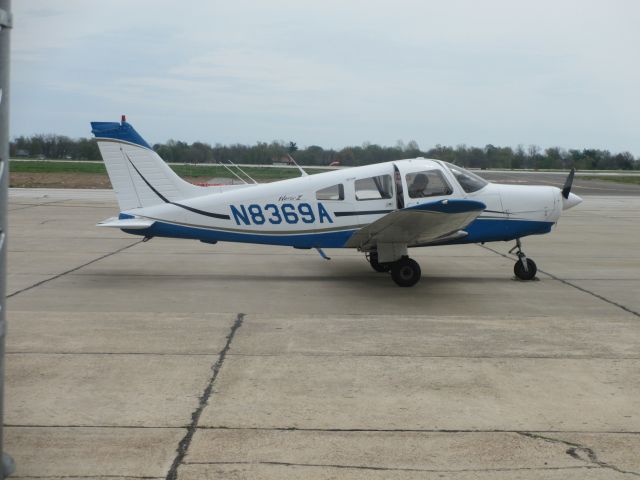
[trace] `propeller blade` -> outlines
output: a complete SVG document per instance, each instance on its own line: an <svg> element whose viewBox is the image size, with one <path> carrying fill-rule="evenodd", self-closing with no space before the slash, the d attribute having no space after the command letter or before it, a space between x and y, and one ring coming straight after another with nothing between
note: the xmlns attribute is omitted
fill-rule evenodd
<svg viewBox="0 0 640 480"><path fill-rule="evenodd" d="M575 168L572 168L566 180L562 189L562 196L566 199L568 199L569 195L570 194L573 181L575 172Z"/></svg>

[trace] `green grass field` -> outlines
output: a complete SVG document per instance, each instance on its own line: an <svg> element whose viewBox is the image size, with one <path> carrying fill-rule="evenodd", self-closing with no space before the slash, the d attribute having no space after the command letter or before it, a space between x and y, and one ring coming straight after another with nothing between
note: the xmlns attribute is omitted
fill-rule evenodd
<svg viewBox="0 0 640 480"><path fill-rule="evenodd" d="M72 161L64 162L41 160L27 160L25 161L11 161L9 169L13 172L40 173L60 173L101 174L106 175L106 169L103 162L94 162ZM195 177L204 180L216 177L235 178L224 166L214 165L199 166L191 165L172 165L170 166L180 177ZM296 177L300 176L299 170L293 168L263 167L242 167L250 176L258 181L272 181ZM606 176L605 175L580 176L581 180L599 180L620 183L640 185L640 176ZM328 171L323 169L305 168L309 175Z"/></svg>
<svg viewBox="0 0 640 480"><path fill-rule="evenodd" d="M77 173L100 174L106 174L106 169L103 163L74 161L72 162L52 162L44 160L36 160L32 161L10 161L10 171L16 172L33 173Z"/></svg>
<svg viewBox="0 0 640 480"><path fill-rule="evenodd" d="M36 160L32 161L12 161L9 169L13 172L38 173L69 173L106 174L106 169L104 164L100 162L84 162L80 161L58 162L43 160ZM205 166L181 165L173 165L169 166L181 177L200 177L204 179L218 177L236 178L225 168L217 165ZM269 181L297 177L301 174L297 169L285 168L241 167L245 172L258 181ZM320 173L327 170L309 168L305 170L310 174Z"/></svg>

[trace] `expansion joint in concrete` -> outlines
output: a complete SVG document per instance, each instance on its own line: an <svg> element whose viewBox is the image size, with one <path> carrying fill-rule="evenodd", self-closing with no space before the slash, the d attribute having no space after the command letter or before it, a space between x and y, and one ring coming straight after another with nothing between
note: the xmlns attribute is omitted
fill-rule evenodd
<svg viewBox="0 0 640 480"><path fill-rule="evenodd" d="M637 317L640 317L640 312L637 312L625 306L603 296L561 278L539 268L538 271L548 276L557 281L594 297L629 313ZM505 254L485 245L477 244L481 247L505 258L515 260L515 257Z"/></svg>
<svg viewBox="0 0 640 480"><path fill-rule="evenodd" d="M71 479L75 480L82 479L105 479L112 478L129 480L127 479L136 480L162 480L163 477L143 476L114 475L84 475L80 476L76 475L52 476L51 475L41 476L28 475L26 476L15 475L11 475L11 479L18 479L22 478L29 479L37 479L54 480Z"/></svg>
<svg viewBox="0 0 640 480"><path fill-rule="evenodd" d="M47 425L43 424L9 424L6 423L2 426L9 428L14 428L27 429L31 428L36 429L57 429L61 428L68 429L115 429L138 430L170 430L186 428L189 426L161 426L139 425L110 425L106 424L102 425L100 424L51 424Z"/></svg>
<svg viewBox="0 0 640 480"><path fill-rule="evenodd" d="M588 294L596 298L606 302L627 312L637 317L640 317L640 312L637 312L623 305L613 301L603 296L563 279L558 277L555 275L545 271L539 270L543 273L556 280L566 285Z"/></svg>
<svg viewBox="0 0 640 480"><path fill-rule="evenodd" d="M200 429L219 430L256 431L310 432L359 433L357 432L374 433L487 433L494 434L511 433L521 435L526 435L522 431L510 429L453 429L423 428L419 429L397 428L319 428L308 427L306 428L298 427L253 427L217 425L219 426L201 426ZM638 431L600 430L529 430L525 433L531 435L539 433L564 434L611 434L640 435Z"/></svg>
<svg viewBox="0 0 640 480"><path fill-rule="evenodd" d="M471 359L512 359L535 360L539 359L562 360L579 360L584 359L589 360L593 359L606 360L640 360L640 356L634 355L625 356L573 355L569 354L555 355L542 354L538 355L522 355L514 354L494 355L454 354L424 354L366 353L339 353L333 352L329 353L319 352L293 352L289 351L285 353L230 353L229 356L238 357L281 357L286 356L291 357L324 358L335 357L346 358L363 358L367 357L396 358L416 358ZM12 353L31 353L29 352L9 352Z"/></svg>
<svg viewBox="0 0 640 480"><path fill-rule="evenodd" d="M179 466L183 464L194 435L198 427L199 420L204 409L206 407L213 392L213 387L216 380L222 367L227 354L237 331L242 325L245 315L244 313L239 313L231 328L225 344L223 348L220 352L217 360L212 367L212 373L196 408L191 417L191 422L187 428L187 432L183 438L179 443L174 460L166 476L166 480L176 480Z"/></svg>
<svg viewBox="0 0 640 480"><path fill-rule="evenodd" d="M71 269L36 283L17 291L7 295L6 297L9 298L15 296L24 292L40 286L44 284L62 277L68 274L72 273L92 264L109 257L115 255L136 245L142 242L144 240L138 240L138 241L120 248L112 252L103 255Z"/></svg>
<svg viewBox="0 0 640 480"><path fill-rule="evenodd" d="M240 462L228 462L221 461L217 462L188 462L187 465L263 465L293 467L322 468L348 469L355 470L409 472L442 473L484 472L500 472L523 471L573 470L588 469L596 469L601 467L593 465L558 467L532 467L496 468L458 469L439 469L417 468L387 467L383 467L360 465L326 464L278 462L274 461Z"/></svg>

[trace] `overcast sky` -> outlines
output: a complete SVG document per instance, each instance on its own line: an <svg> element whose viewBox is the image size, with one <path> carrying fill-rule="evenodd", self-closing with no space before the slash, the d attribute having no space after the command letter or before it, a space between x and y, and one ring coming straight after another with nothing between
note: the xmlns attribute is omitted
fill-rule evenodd
<svg viewBox="0 0 640 480"><path fill-rule="evenodd" d="M640 1L535 0L363 1L336 0L202 1L123 0L13 0L11 134L57 133L75 137L90 136L89 121L118 121L122 113L151 144L172 139L226 143L280 140L331 147L372 143L395 145L398 140L416 140L423 149L436 145L529 145L626 150L640 156Z"/></svg>

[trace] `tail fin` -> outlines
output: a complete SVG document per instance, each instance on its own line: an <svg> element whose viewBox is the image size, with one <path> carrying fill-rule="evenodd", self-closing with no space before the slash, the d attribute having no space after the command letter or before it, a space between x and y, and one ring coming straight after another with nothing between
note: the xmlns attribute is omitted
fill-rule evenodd
<svg viewBox="0 0 640 480"><path fill-rule="evenodd" d="M183 180L176 174L135 130L132 126L123 119L122 123L112 122L92 122L92 132L95 136L111 182L117 197L121 211L171 202L207 194L206 187L198 187Z"/></svg>

